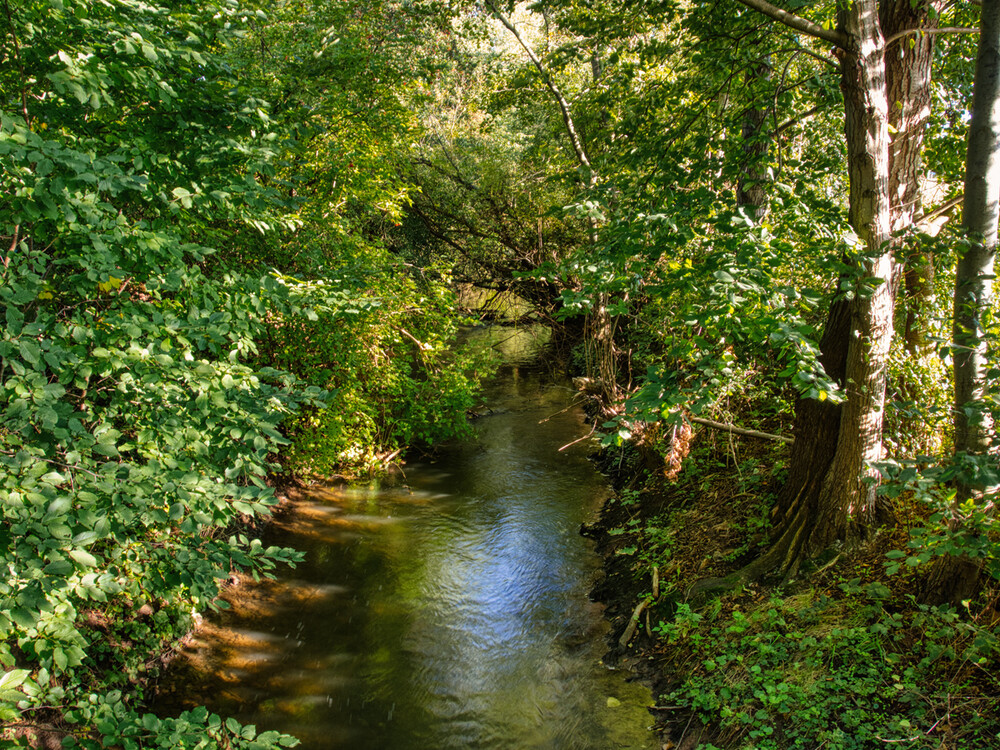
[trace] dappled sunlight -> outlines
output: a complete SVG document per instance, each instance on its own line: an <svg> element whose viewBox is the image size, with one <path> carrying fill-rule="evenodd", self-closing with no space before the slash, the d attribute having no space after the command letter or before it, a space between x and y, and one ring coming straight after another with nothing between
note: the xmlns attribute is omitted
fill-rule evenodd
<svg viewBox="0 0 1000 750"><path fill-rule="evenodd" d="M647 692L599 665L606 628L601 609L586 597L599 560L577 530L607 494L602 479L585 458L586 446L560 453L558 449L584 432L580 414L567 409L571 394L525 375L493 395L491 415L478 420L479 441L440 451L432 461L406 465L405 482L383 487L323 487L298 500L266 542L305 549L307 560L278 581L249 582L226 592L232 608L207 622L187 649L170 695L223 705L244 721L297 734L312 748L332 747L330 737L352 737L344 746L410 748L652 748Z"/></svg>

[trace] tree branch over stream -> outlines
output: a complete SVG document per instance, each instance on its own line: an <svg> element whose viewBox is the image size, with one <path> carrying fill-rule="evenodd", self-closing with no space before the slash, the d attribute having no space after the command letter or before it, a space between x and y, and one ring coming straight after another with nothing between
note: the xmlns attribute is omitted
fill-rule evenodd
<svg viewBox="0 0 1000 750"><path fill-rule="evenodd" d="M848 36L837 30L824 28L813 22L782 9L764 0L737 0L742 4L771 18L795 30L817 38L822 39L842 48L846 47L848 43Z"/></svg>
<svg viewBox="0 0 1000 750"><path fill-rule="evenodd" d="M533 49L522 36L516 27L490 0L486 0L485 6L514 36L538 71L544 82L556 100L560 108L566 129L578 161L585 174L585 184L588 189L592 188L594 184L594 172L581 139L576 130L570 109L570 105Z"/></svg>

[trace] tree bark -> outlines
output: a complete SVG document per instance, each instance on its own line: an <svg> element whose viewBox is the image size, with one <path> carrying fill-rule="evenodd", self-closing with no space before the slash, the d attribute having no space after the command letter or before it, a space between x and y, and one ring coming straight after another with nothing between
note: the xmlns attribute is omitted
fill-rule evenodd
<svg viewBox="0 0 1000 750"><path fill-rule="evenodd" d="M957 455L984 456L993 448L994 427L990 412L982 406L986 395L987 341L981 321L992 303L994 266L1000 210L1000 0L983 0L980 39L973 92L972 113L967 150L962 229L967 241L957 264L954 297L953 339L954 407L954 450ZM957 604L972 597L978 589L982 566L980 560L964 555L939 557L932 568L924 594L926 602ZM958 478L956 485L955 511L949 525L957 532L963 524L958 508L968 500L978 500L995 488L975 476Z"/></svg>
<svg viewBox="0 0 1000 750"><path fill-rule="evenodd" d="M845 98L845 131L848 148L850 189L849 221L865 246L857 267L870 291L857 288L851 304L852 328L848 345L845 378L846 400L843 406L836 453L820 487L819 514L807 548L816 552L849 535L849 527L863 529L875 520L876 473L871 463L881 458L886 370L893 333L893 320L896 286L896 264L888 243L891 227L891 205L889 197L889 137L883 38L878 19L878 3L874 0L857 0L840 14L842 26L852 41L843 55L841 87Z"/></svg>
<svg viewBox="0 0 1000 750"><path fill-rule="evenodd" d="M915 3L894 1L881 1L879 11L882 31L887 41L885 59L889 125L892 133L889 157L889 189L892 214L891 229L894 234L904 232L914 226L922 208L920 191L923 174L922 151L925 132L931 109L931 90L934 35L926 33L901 35L911 29L934 30L944 5L943 0ZM906 312L903 339L908 351L918 355L926 346L926 322L932 307L933 264L929 255L917 246L906 254L903 276Z"/></svg>
<svg viewBox="0 0 1000 750"><path fill-rule="evenodd" d="M838 297L832 304L821 344L821 362L828 375L844 387L846 398L840 406L801 398L796 407L795 432L788 479L777 504L773 547L753 568L756 574L777 568L784 575L793 574L803 559L816 555L837 542L849 542L862 538L880 517L875 495L876 476L870 463L881 458L883 412L888 354L892 336L897 271L889 243L892 215L889 191L889 123L883 39L876 0L858 0L841 12L839 32L847 41L840 55L850 187L849 219L862 244L851 275L841 278L841 286L853 287L853 295Z"/></svg>

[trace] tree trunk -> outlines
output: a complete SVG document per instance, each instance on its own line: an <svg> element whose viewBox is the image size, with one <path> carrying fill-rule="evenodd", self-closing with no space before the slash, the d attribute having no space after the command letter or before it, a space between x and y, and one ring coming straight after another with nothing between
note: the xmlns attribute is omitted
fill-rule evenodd
<svg viewBox="0 0 1000 750"><path fill-rule="evenodd" d="M843 406L836 454L819 490L821 515L810 539L810 551L817 551L846 536L848 524L862 527L874 520L876 475L871 463L881 458L883 413L888 355L893 333L893 319L896 285L896 265L887 242L890 232L888 103L885 90L884 45L875 0L858 0L841 13L841 22L851 41L842 59L842 89L845 101L845 131L848 148L850 189L849 220L864 245L864 257L857 262L865 282L875 286L868 292L858 288L851 303L852 329L849 338L845 376L846 401Z"/></svg>
<svg viewBox="0 0 1000 750"><path fill-rule="evenodd" d="M912 228L921 212L921 183L923 176L922 150L926 127L931 111L931 89L934 34L910 34L899 38L887 47L885 57L889 126L892 133L889 155L889 190L892 214L891 231L895 234ZM932 304L933 264L929 255L917 246L906 254L904 274L906 309L903 337L908 351L918 355L926 346L926 323ZM886 39L906 30L936 28L944 4L943 0L915 3L905 0L881 1L879 9L881 30Z"/></svg>
<svg viewBox="0 0 1000 750"><path fill-rule="evenodd" d="M986 340L982 324L992 300L993 272L1000 208L1000 0L983 0L982 26L973 97L972 114L967 154L963 216L963 228L969 242L959 260L956 273L953 332L955 347L953 354L955 389L955 451L981 455L989 449L992 429L988 414L979 409L986 392Z"/></svg>
<svg viewBox="0 0 1000 750"><path fill-rule="evenodd" d="M767 211L767 198L766 183L768 176L765 167L771 139L764 132L764 127L771 108L768 104L761 104L756 100L763 95L754 84L765 83L770 80L772 71L770 61L766 60L751 67L746 76L748 87L752 90L757 90L752 104L744 111L741 132L743 147L742 163L737 188L736 201L737 207L745 207L749 216L757 220L763 218Z"/></svg>
<svg viewBox="0 0 1000 750"><path fill-rule="evenodd" d="M890 237L891 207L889 195L889 138L883 39L876 0L858 0L840 13L840 25L847 38L841 59L850 186L849 219L863 246L853 265L865 282L865 289L855 287L853 298L838 298L833 304L821 344L822 360L828 375L842 383L847 397L841 407L801 400L796 409L795 437L788 480L778 504L775 548L761 559L787 574L793 573L802 559L817 554L838 541L860 539L877 519L874 472L870 463L881 458L883 413L888 353L892 337L897 268L887 241Z"/></svg>
<svg viewBox="0 0 1000 750"><path fill-rule="evenodd" d="M982 7L980 43L975 76L971 121L967 151L963 216L963 230L968 242L961 253L956 270L953 329L953 348L955 453L981 457L990 451L994 429L990 413L983 407L986 394L987 342L982 323L992 301L993 274L1000 212L1000 0L984 0ZM924 597L931 603L948 602L955 604L972 596L978 588L981 562L965 556L946 556L938 559L932 570ZM976 477L959 477L951 530L958 530L962 523L957 510L965 501L980 499L984 493L995 489Z"/></svg>

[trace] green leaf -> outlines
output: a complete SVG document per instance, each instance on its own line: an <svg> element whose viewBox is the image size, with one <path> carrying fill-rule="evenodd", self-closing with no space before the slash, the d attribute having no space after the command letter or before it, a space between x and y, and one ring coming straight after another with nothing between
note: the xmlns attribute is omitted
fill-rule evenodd
<svg viewBox="0 0 1000 750"><path fill-rule="evenodd" d="M63 649L55 646L52 651L53 662L59 670L65 671L68 665L69 661Z"/></svg>
<svg viewBox="0 0 1000 750"><path fill-rule="evenodd" d="M65 576L74 572L74 567L69 561L63 560L58 560L50 563L44 568L44 572L50 575L59 576Z"/></svg>
<svg viewBox="0 0 1000 750"><path fill-rule="evenodd" d="M95 567L98 563L98 559L85 550L79 549L69 550L69 556L78 563L86 567Z"/></svg>
<svg viewBox="0 0 1000 750"><path fill-rule="evenodd" d="M182 187L175 187L172 191L173 196L180 201L183 207L188 208L192 207L192 200L190 191Z"/></svg>
<svg viewBox="0 0 1000 750"><path fill-rule="evenodd" d="M18 347L22 358L32 366L37 367L40 363L40 349L36 342L23 338L18 341Z"/></svg>
<svg viewBox="0 0 1000 750"><path fill-rule="evenodd" d="M5 689L10 690L18 687L22 684L30 674L29 670L23 669L13 669L4 673L0 678L0 689Z"/></svg>

